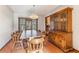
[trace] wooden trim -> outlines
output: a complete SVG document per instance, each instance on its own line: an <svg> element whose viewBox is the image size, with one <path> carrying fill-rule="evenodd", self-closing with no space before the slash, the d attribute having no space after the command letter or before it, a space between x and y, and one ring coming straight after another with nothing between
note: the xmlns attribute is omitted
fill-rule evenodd
<svg viewBox="0 0 79 59"><path fill-rule="evenodd" d="M60 12L67 10L65 9L69 9L73 10L73 8L68 7L63 9L62 9L58 11L56 11L56 12L51 14L51 17L56 14L58 13L62 13Z"/></svg>

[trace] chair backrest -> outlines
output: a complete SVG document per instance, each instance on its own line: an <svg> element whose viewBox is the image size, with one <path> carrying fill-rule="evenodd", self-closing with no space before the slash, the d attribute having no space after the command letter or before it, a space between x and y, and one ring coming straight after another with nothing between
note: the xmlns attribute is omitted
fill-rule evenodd
<svg viewBox="0 0 79 59"><path fill-rule="evenodd" d="M31 39L30 44L30 51L34 52L35 51L40 51L40 49L43 49L43 43L44 39L42 38L36 38L34 39L35 38Z"/></svg>
<svg viewBox="0 0 79 59"><path fill-rule="evenodd" d="M15 40L20 40L21 32L17 31L16 32L17 39Z"/></svg>
<svg viewBox="0 0 79 59"><path fill-rule="evenodd" d="M11 36L11 38L13 41L14 42L20 39L21 33L17 31L15 32L13 32Z"/></svg>

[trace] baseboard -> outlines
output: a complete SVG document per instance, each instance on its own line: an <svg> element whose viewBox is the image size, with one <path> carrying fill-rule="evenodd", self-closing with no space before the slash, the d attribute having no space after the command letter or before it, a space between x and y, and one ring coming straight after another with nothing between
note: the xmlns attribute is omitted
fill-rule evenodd
<svg viewBox="0 0 79 59"><path fill-rule="evenodd" d="M1 49L0 47L0 52L6 45L7 47L7 44L13 39L10 39Z"/></svg>

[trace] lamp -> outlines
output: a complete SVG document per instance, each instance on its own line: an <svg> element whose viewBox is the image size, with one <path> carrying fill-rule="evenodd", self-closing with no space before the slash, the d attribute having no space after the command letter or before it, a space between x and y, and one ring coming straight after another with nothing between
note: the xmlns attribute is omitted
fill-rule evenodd
<svg viewBox="0 0 79 59"><path fill-rule="evenodd" d="M33 14L29 17L32 19L38 19L38 16L35 14Z"/></svg>
<svg viewBox="0 0 79 59"><path fill-rule="evenodd" d="M35 5L33 5L33 9L34 9L31 16L29 17L32 19L38 19L38 15L36 15L34 11L35 11L34 7L35 9Z"/></svg>

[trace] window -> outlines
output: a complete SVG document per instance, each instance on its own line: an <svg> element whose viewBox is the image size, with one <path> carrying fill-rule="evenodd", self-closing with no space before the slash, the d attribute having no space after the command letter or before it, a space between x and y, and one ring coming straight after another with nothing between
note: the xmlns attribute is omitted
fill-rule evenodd
<svg viewBox="0 0 79 59"><path fill-rule="evenodd" d="M29 35L30 36L34 36L32 35L36 33L34 32L38 30L38 19L33 19L20 17L18 20L19 24L18 22L18 29L20 32L24 31L26 36Z"/></svg>

